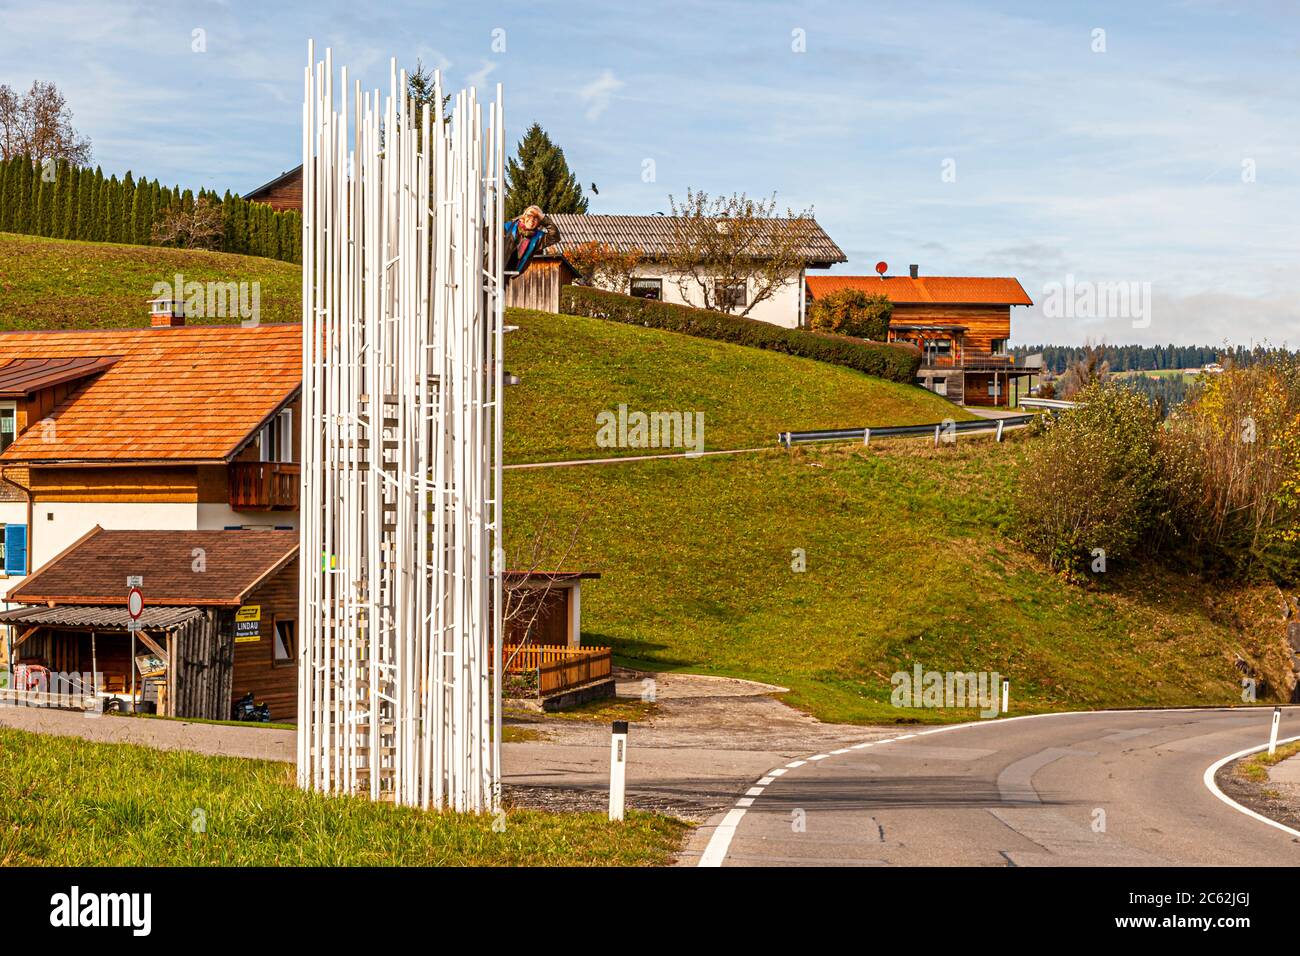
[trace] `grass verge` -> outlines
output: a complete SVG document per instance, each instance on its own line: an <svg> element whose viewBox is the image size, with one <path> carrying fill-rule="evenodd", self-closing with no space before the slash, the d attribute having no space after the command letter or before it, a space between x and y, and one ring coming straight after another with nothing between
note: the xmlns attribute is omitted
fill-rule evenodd
<svg viewBox="0 0 1300 956"><path fill-rule="evenodd" d="M329 797L299 790L294 784L292 767L283 763L162 751L126 744L104 744L0 728L0 865L123 866L159 865L248 866L636 866L668 863L684 837L688 825L666 816L631 811L623 823L611 823L601 814L566 814L521 810L508 811L503 832L494 832L492 816L426 812L347 797Z"/></svg>

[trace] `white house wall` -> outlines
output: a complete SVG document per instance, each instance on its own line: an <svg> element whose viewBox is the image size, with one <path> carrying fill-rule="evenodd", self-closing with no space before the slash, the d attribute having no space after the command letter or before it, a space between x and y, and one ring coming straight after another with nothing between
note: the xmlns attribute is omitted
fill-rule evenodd
<svg viewBox="0 0 1300 956"><path fill-rule="evenodd" d="M787 328L799 327L800 314L802 271L791 273L788 281L750 311L747 317ZM663 284L662 301L696 307L703 307L704 301L695 279L689 278L685 296L677 280L680 275L660 265L643 264L633 273L636 278L661 279ZM748 291L750 299L755 294L756 284L750 280Z"/></svg>
<svg viewBox="0 0 1300 956"><path fill-rule="evenodd" d="M196 530L222 530L234 527L246 529L298 529L298 511L237 512L225 503L198 503Z"/></svg>
<svg viewBox="0 0 1300 956"><path fill-rule="evenodd" d="M197 511L194 503L122 502L36 502L33 506L32 526L29 530L29 569L38 570L97 525L107 530L197 530Z"/></svg>

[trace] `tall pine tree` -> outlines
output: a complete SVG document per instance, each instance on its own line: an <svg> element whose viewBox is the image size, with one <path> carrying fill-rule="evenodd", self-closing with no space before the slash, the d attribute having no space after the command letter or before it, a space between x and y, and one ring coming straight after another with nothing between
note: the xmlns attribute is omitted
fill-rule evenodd
<svg viewBox="0 0 1300 956"><path fill-rule="evenodd" d="M585 213L589 205L574 174L570 171L561 148L554 144L539 124L534 123L519 143L516 156L508 160L506 172L507 190L505 212L507 218L518 217L528 205L538 205L546 214Z"/></svg>

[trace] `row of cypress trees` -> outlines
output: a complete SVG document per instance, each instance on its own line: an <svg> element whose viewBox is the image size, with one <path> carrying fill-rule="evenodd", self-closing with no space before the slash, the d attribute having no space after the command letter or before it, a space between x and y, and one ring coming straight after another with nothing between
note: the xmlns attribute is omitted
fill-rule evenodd
<svg viewBox="0 0 1300 956"><path fill-rule="evenodd" d="M217 250L301 263L301 216L295 211L277 212L265 204L248 202L228 191L222 196L210 190L183 190L178 186L163 186L156 180L135 180L129 170L121 180L115 175L105 178L101 168L77 167L60 160L41 168L22 154L7 161L0 160L0 231L84 241L153 245L153 226L166 212L178 209L191 212L196 202L207 199L221 211L222 234L216 241Z"/></svg>

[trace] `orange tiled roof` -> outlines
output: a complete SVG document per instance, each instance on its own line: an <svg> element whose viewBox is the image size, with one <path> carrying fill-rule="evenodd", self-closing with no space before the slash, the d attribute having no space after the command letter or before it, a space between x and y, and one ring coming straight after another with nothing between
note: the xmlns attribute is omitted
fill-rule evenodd
<svg viewBox="0 0 1300 956"><path fill-rule="evenodd" d="M55 332L0 332L0 366L14 359L121 356L117 362L82 385L50 413L54 428L30 427L0 455L0 461L163 461L226 460L301 384L301 326L294 324L252 328L208 326Z"/></svg>
<svg viewBox="0 0 1300 956"><path fill-rule="evenodd" d="M934 276L913 279L909 276L864 276L831 275L806 277L808 291L813 298L842 289L855 289L871 293L884 293L894 304L1005 305L1033 305L1032 301L1016 278L1008 277L956 277Z"/></svg>

